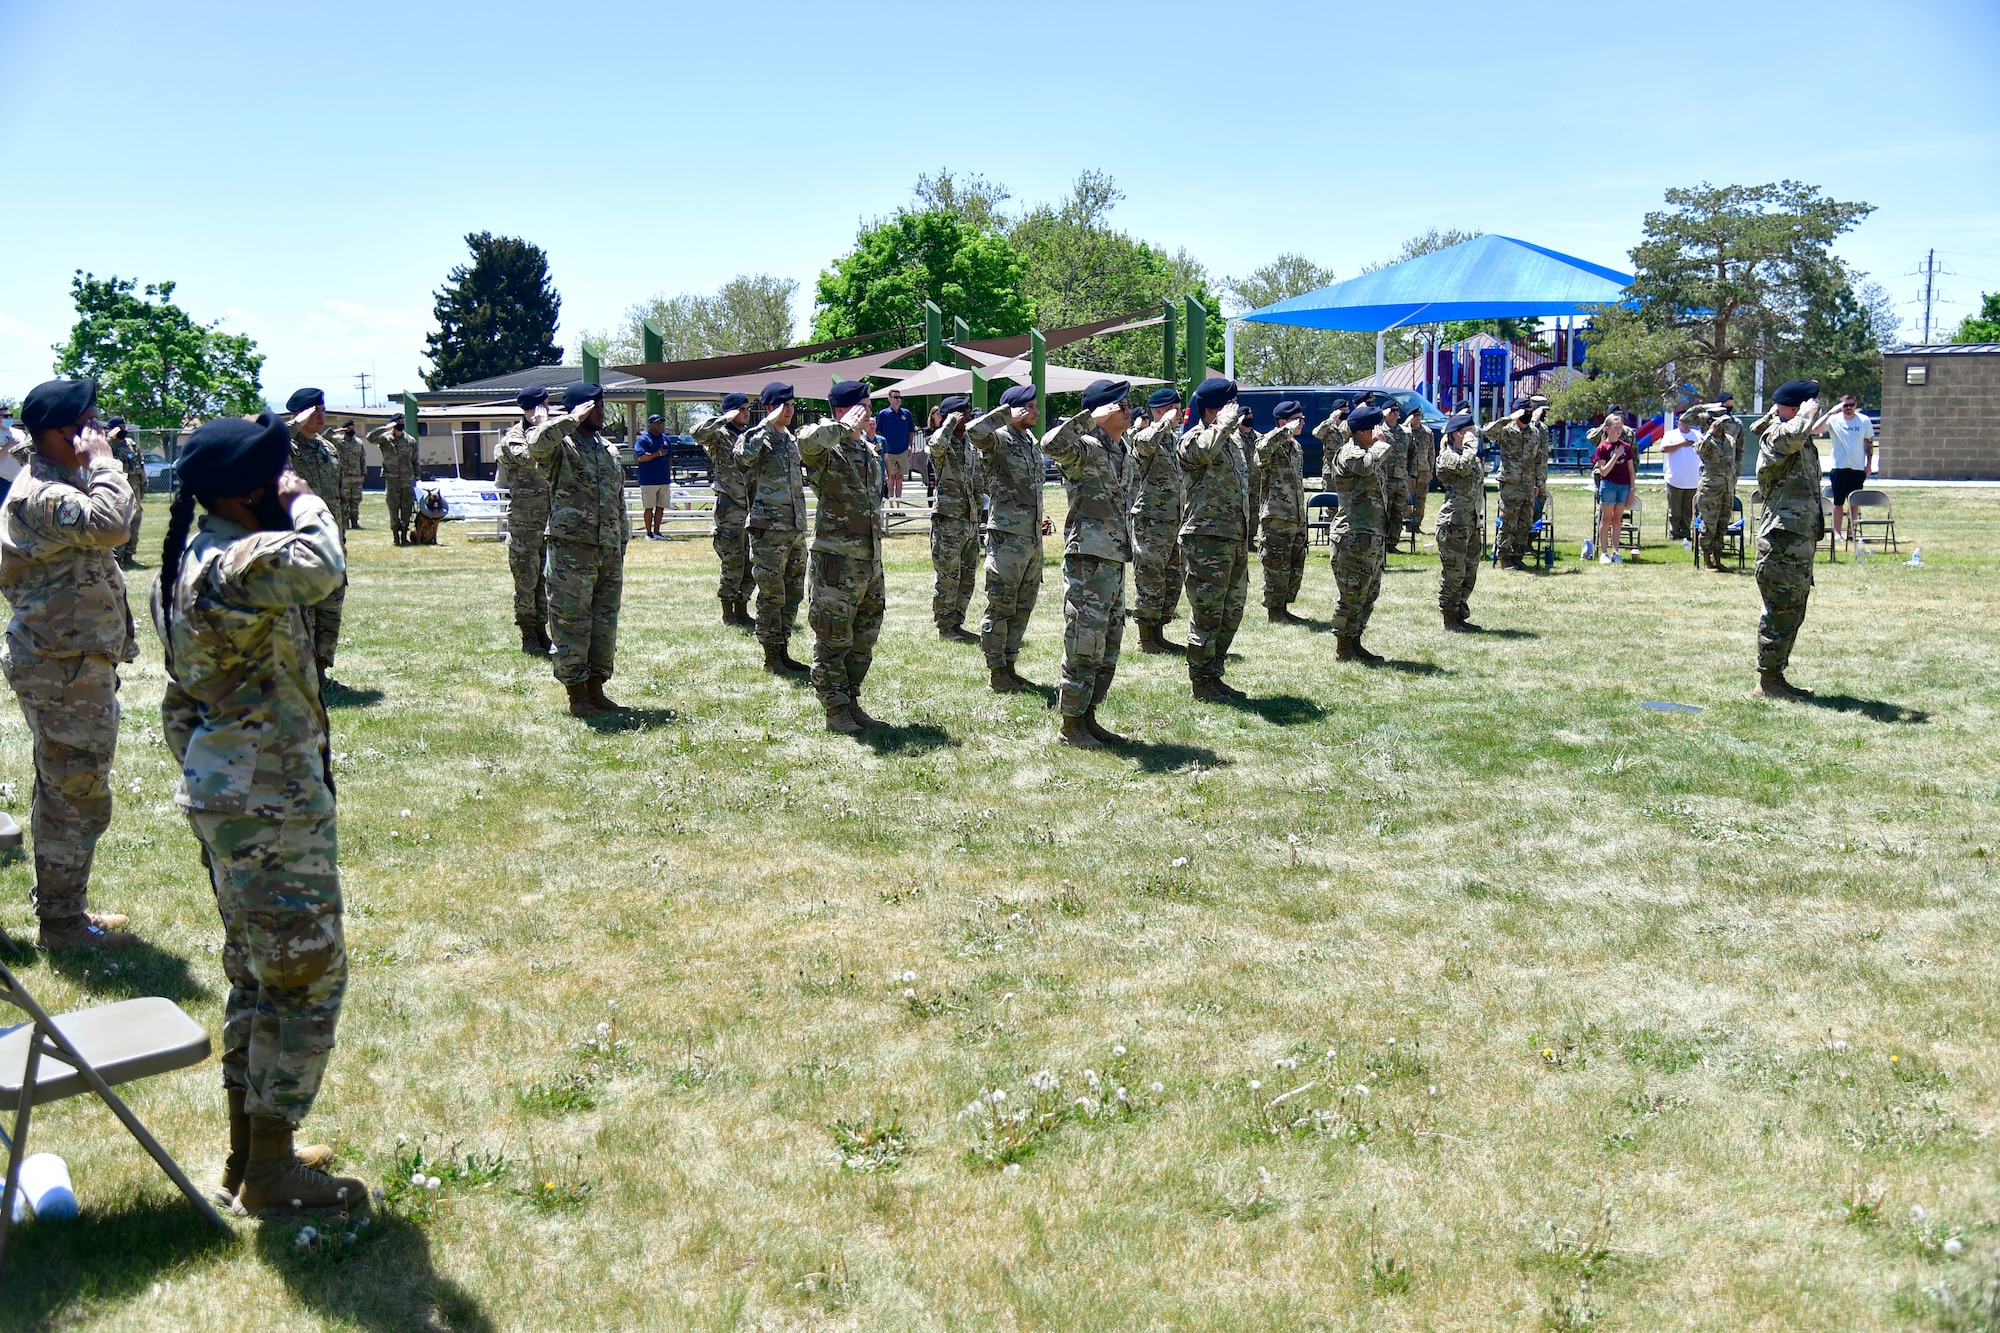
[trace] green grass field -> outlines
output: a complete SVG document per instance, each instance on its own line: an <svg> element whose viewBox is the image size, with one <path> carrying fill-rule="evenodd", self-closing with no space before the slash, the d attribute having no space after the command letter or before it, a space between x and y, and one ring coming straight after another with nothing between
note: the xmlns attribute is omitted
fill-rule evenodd
<svg viewBox="0 0 2000 1333"><path fill-rule="evenodd" d="M717 625L706 542L632 546L614 696L638 709L625 723L573 721L547 669L516 652L502 551L448 528L438 549L392 549L376 495L354 540L335 727L352 972L339 1049L310 1129L389 1195L355 1239L300 1248L297 1221L209 1233L102 1108L72 1100L37 1114L36 1143L69 1159L84 1218L23 1228L0 1285L0 1327L118 1329L1999 1328L2000 1152L1996 1152L2000 730L2000 491L1896 491L1900 522L1926 561L1824 564L1791 676L1822 693L1811 706L1753 700L1756 591L1750 575L1696 575L1677 543L1623 568L1576 564L1588 503L1576 486L1557 491L1566 560L1547 575L1481 573L1474 638L1440 631L1433 556L1394 559L1368 640L1389 666L1335 664L1325 549L1315 549L1300 608L1320 631L1268 626L1253 595L1229 677L1254 697L1240 708L1192 704L1182 664L1127 651L1103 718L1138 743L1107 755L1059 750L1043 699L987 693L977 651L931 633L926 544L892 541L889 616L866 701L895 731L829 736L807 687L761 674L753 641ZM115 961L23 955L23 976L52 1009L156 992L219 1028L219 927L160 737L158 644L142 629L94 905L129 912L147 947ZM226 1146L214 1063L134 1088L131 1101L205 1188ZM1060 645L1060 580L1052 557L1022 673L1052 684ZM0 801L26 822L26 728L0 715ZM0 923L32 939L25 866L0 870ZM153 505L144 561L155 564L165 510Z"/></svg>

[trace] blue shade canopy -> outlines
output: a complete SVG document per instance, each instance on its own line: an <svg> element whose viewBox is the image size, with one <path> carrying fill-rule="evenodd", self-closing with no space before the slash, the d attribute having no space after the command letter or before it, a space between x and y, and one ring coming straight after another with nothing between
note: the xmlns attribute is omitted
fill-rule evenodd
<svg viewBox="0 0 2000 1333"><path fill-rule="evenodd" d="M1243 320L1334 330L1375 331L1444 321L1585 314L1589 307L1617 303L1632 276L1507 236L1483 236L1250 312Z"/></svg>

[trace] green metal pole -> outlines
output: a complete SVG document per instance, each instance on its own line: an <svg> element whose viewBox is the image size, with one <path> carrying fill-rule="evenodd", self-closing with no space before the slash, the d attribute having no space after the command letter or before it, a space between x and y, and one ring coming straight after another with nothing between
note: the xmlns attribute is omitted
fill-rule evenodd
<svg viewBox="0 0 2000 1333"><path fill-rule="evenodd" d="M1186 369L1189 395L1206 376L1206 309L1193 295L1186 298Z"/></svg>
<svg viewBox="0 0 2000 1333"><path fill-rule="evenodd" d="M972 382L972 410L977 413L983 413L990 409L990 385L983 371L975 367L971 370Z"/></svg>
<svg viewBox="0 0 2000 1333"><path fill-rule="evenodd" d="M953 343L962 343L971 341L969 326L962 317L954 316Z"/></svg>
<svg viewBox="0 0 2000 1333"><path fill-rule="evenodd" d="M654 321L646 320L642 325L643 359L650 364L665 361L663 329ZM646 410L647 414L664 414L665 404L664 392L649 389L646 396Z"/></svg>
<svg viewBox="0 0 2000 1333"><path fill-rule="evenodd" d="M1036 394L1037 403L1046 414L1046 349L1044 336L1039 329L1031 329L1031 381Z"/></svg>
<svg viewBox="0 0 2000 1333"><path fill-rule="evenodd" d="M1170 385L1177 377L1177 364L1176 330L1177 312L1172 301L1163 301L1163 369L1162 376Z"/></svg>
<svg viewBox="0 0 2000 1333"><path fill-rule="evenodd" d="M928 362L940 362L943 358L942 315L940 308L933 302L927 299L925 303L926 353Z"/></svg>

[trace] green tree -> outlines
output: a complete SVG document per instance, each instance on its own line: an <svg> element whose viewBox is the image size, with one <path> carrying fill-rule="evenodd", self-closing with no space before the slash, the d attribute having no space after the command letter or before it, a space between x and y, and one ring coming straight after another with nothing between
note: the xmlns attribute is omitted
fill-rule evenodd
<svg viewBox="0 0 2000 1333"><path fill-rule="evenodd" d="M1373 373L1373 334L1269 324L1243 324L1237 329L1235 366L1238 380L1244 384L1272 386L1351 383ZM1285 254L1245 276L1226 279L1225 290L1242 311L1253 310L1325 287L1338 280L1335 273L1298 254Z"/></svg>
<svg viewBox="0 0 2000 1333"><path fill-rule="evenodd" d="M550 280L546 252L525 240L480 232L466 235L473 262L450 269L445 286L437 291L434 310L439 329L425 339L433 369L424 378L432 389L560 362L563 350L553 342L562 303Z"/></svg>
<svg viewBox="0 0 2000 1333"><path fill-rule="evenodd" d="M1981 309L1977 315L1967 315L1953 336L1952 341L1989 343L2000 342L2000 293L1982 294Z"/></svg>
<svg viewBox="0 0 2000 1333"><path fill-rule="evenodd" d="M816 342L881 331L878 350L896 345L924 323L924 301L933 301L950 316L964 317L976 339L1024 334L1034 321L1034 307L1022 290L1022 261L1004 238L968 225L954 211L905 211L861 229L853 249L818 276L813 336Z"/></svg>
<svg viewBox="0 0 2000 1333"><path fill-rule="evenodd" d="M137 281L111 277L102 280L78 270L71 281L77 319L66 342L55 347L57 375L88 376L98 380L100 409L106 415L119 414L138 427L173 428L182 426L187 419L256 412L265 408L259 378L264 359L248 337L221 332L215 323L200 325L171 300L176 284L168 280L139 289Z"/></svg>
<svg viewBox="0 0 2000 1333"><path fill-rule="evenodd" d="M1590 339L1590 373L1557 393L1557 410L1574 420L1616 402L1648 414L1659 410L1687 383L1702 397L1713 397L1755 362L1803 364L1841 354L1837 345L1855 326L1851 314L1840 313L1838 293L1851 277L1831 251L1832 242L1873 212L1871 204L1830 200L1815 187L1788 180L1777 184L1669 189L1665 209L1646 214L1642 242L1630 252L1635 274L1622 303L1597 309Z"/></svg>
<svg viewBox="0 0 2000 1333"><path fill-rule="evenodd" d="M981 231L1004 234L1009 223L1001 208L1012 197L1006 187L975 173L957 175L942 167L935 175L921 172L911 193L919 206L915 211L932 211L953 213L966 226Z"/></svg>
<svg viewBox="0 0 2000 1333"><path fill-rule="evenodd" d="M589 347L606 366L637 364L644 360L644 323L652 322L662 331L664 360L677 361L788 346L793 340L793 304L799 285L795 279L760 274L734 276L712 295L685 293L669 297L663 293L628 307L623 323L616 332L585 331L578 336L579 350L572 364L581 364L581 347ZM669 431L680 432L707 409L669 402L664 413Z"/></svg>

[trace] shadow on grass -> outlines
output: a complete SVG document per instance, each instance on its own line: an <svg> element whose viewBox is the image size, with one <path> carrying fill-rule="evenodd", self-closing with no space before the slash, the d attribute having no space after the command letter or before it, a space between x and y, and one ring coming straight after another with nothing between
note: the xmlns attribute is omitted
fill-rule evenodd
<svg viewBox="0 0 2000 1333"><path fill-rule="evenodd" d="M582 720L592 730L602 733L618 733L656 730L678 721L678 713L672 709L628 707L621 710L592 714Z"/></svg>
<svg viewBox="0 0 2000 1333"><path fill-rule="evenodd" d="M1864 699L1845 694L1819 694L1799 699L1800 704L1842 713L1857 713L1877 722L1895 724L1926 724L1930 716L1928 712L1878 700Z"/></svg>
<svg viewBox="0 0 2000 1333"><path fill-rule="evenodd" d="M74 1325L81 1317L76 1304L112 1305L145 1292L164 1274L184 1272L201 1260L219 1255L234 1244L234 1235L208 1224L180 1194L129 1199L106 1208L88 1204L74 1220L35 1220L13 1229L4 1271L0 1271L0 1330L35 1330Z"/></svg>
<svg viewBox="0 0 2000 1333"><path fill-rule="evenodd" d="M925 722L911 722L898 725L889 725L867 728L856 734L855 739L879 754L918 753L944 748L956 744L943 728L933 723Z"/></svg>
<svg viewBox="0 0 2000 1333"><path fill-rule="evenodd" d="M1325 709L1312 700L1293 695L1282 694L1269 696L1252 696L1245 699L1232 701L1228 706L1256 714L1264 720L1278 726L1287 726L1320 721L1325 715Z"/></svg>
<svg viewBox="0 0 2000 1333"><path fill-rule="evenodd" d="M195 976L186 958L161 950L141 937L134 945L106 953L91 949L63 949L44 952L49 970L82 987L97 1001L105 1003L142 996L158 996L180 1003L209 999L211 991Z"/></svg>
<svg viewBox="0 0 2000 1333"><path fill-rule="evenodd" d="M1421 676L1437 676L1446 674L1445 668L1433 663L1389 658L1385 658L1378 663L1371 664L1374 668L1393 671L1408 675Z"/></svg>
<svg viewBox="0 0 2000 1333"><path fill-rule="evenodd" d="M330 680L322 689L322 702L328 708L369 707L382 701L386 696L382 690L373 687L355 688Z"/></svg>
<svg viewBox="0 0 2000 1333"><path fill-rule="evenodd" d="M1205 769L1224 767L1229 763L1207 747L1173 742L1148 742L1129 737L1123 743L1106 747L1110 753L1136 761L1139 767L1145 772L1166 772L1177 771L1197 762Z"/></svg>
<svg viewBox="0 0 2000 1333"><path fill-rule="evenodd" d="M438 1333L485 1333L495 1325L471 1292L436 1271L424 1229L386 1208L371 1213L369 1226L361 1232L327 1218L274 1219L261 1225L255 1241L261 1259L282 1277L293 1296L333 1323L369 1330L434 1330ZM308 1224L337 1238L345 1229L359 1238L353 1245L334 1245L319 1254L304 1253L294 1244L301 1227Z"/></svg>
<svg viewBox="0 0 2000 1333"><path fill-rule="evenodd" d="M1472 633L1479 637L1506 640L1537 640L1541 637L1537 632L1511 628L1482 627Z"/></svg>

